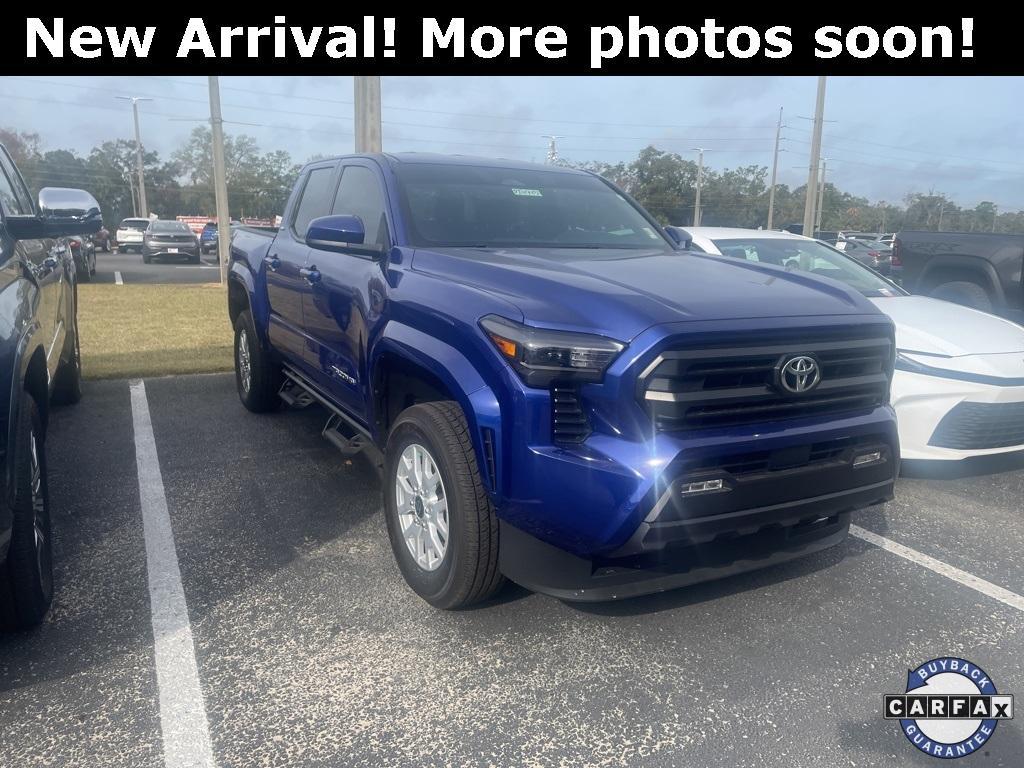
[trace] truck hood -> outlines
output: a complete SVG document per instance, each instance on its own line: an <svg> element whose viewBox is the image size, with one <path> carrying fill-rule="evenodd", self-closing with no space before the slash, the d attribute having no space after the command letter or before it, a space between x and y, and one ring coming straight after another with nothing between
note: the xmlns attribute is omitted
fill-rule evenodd
<svg viewBox="0 0 1024 768"><path fill-rule="evenodd" d="M897 350L950 357L1024 352L1024 327L990 314L952 303L922 296L895 296L870 299L874 304L894 321Z"/></svg>
<svg viewBox="0 0 1024 768"><path fill-rule="evenodd" d="M814 316L875 314L874 306L861 295L837 283L771 266L661 249L643 250L554 248L506 249L451 248L415 251L412 262L413 270L479 288L500 296L517 306L530 324L596 333L627 341L653 325L680 321Z"/></svg>

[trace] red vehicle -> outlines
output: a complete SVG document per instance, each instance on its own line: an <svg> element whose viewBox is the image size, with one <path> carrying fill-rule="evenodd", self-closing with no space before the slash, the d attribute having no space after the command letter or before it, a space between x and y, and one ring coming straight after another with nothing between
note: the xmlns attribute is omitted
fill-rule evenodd
<svg viewBox="0 0 1024 768"><path fill-rule="evenodd" d="M111 248L111 238L109 230L102 226L99 231L92 235L90 238L97 251L106 252L110 252Z"/></svg>

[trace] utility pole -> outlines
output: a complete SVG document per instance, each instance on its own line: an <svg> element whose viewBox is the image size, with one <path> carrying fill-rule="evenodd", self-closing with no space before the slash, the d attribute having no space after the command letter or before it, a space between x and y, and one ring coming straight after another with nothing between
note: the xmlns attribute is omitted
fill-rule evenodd
<svg viewBox="0 0 1024 768"><path fill-rule="evenodd" d="M559 157L557 149L557 139L564 137L555 135L542 135L543 138L549 139L549 145L545 163L551 165L556 165L559 161Z"/></svg>
<svg viewBox="0 0 1024 768"><path fill-rule="evenodd" d="M826 85L826 76L818 76L816 104L809 167L809 172L806 190L805 210L803 224L803 235L811 236L815 221L815 194L818 184L818 170L821 154L822 133L824 118L824 105Z"/></svg>
<svg viewBox="0 0 1024 768"><path fill-rule="evenodd" d="M701 196L703 172L703 159L706 148L693 148L692 151L698 152L698 162L695 199L694 221L693 226L700 226L701 220Z"/></svg>
<svg viewBox="0 0 1024 768"><path fill-rule="evenodd" d="M219 90L219 80L217 76L208 76L208 82L212 138L213 173L218 229L218 254L221 284L226 285L231 240L229 208L226 177L223 124Z"/></svg>
<svg viewBox="0 0 1024 768"><path fill-rule="evenodd" d="M133 216L138 218L138 204L136 196L136 192L132 174L128 171L124 171L123 176L129 187L132 203Z"/></svg>
<svg viewBox="0 0 1024 768"><path fill-rule="evenodd" d="M943 217L945 206L944 202L939 205L940 207L938 220L937 227L937 231L942 232L942 227Z"/></svg>
<svg viewBox="0 0 1024 768"><path fill-rule="evenodd" d="M823 157L821 161L821 171L820 184L817 203L816 214L816 223L815 232L812 236L821 231L823 216L823 206L826 180L826 170L828 158Z"/></svg>
<svg viewBox="0 0 1024 768"><path fill-rule="evenodd" d="M142 218L149 218L149 211L147 203L144 174L143 149L141 138L138 111L138 102L143 101L152 101L152 98L132 96L130 97L116 96L117 99L130 101L132 105L136 146L136 155L140 206Z"/></svg>
<svg viewBox="0 0 1024 768"><path fill-rule="evenodd" d="M381 84L379 76L354 76L355 124L355 151L359 153L382 152L381 101Z"/></svg>
<svg viewBox="0 0 1024 768"><path fill-rule="evenodd" d="M996 231L996 227L998 212L998 206L993 205L993 218L991 231L994 233Z"/></svg>
<svg viewBox="0 0 1024 768"><path fill-rule="evenodd" d="M769 197L767 220L767 229L771 230L773 226L774 207L778 162L782 126L783 108L780 107L777 129L775 140Z"/></svg>

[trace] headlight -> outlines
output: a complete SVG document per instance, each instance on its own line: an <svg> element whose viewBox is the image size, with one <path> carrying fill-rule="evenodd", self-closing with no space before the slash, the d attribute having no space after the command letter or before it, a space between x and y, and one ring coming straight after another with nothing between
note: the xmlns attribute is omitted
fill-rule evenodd
<svg viewBox="0 0 1024 768"><path fill-rule="evenodd" d="M625 347L622 343L600 336L563 331L555 331L530 327L490 314L479 321L481 326L498 351L516 371L528 386L543 387L556 380L600 381L606 369Z"/></svg>

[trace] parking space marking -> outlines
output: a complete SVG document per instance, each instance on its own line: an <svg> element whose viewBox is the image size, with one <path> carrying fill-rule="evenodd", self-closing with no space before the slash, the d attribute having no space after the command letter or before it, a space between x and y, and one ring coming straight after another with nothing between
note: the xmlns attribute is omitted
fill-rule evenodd
<svg viewBox="0 0 1024 768"><path fill-rule="evenodd" d="M855 525L850 525L850 533L865 541L972 589L1020 611L1024 612L1024 597L941 561Z"/></svg>
<svg viewBox="0 0 1024 768"><path fill-rule="evenodd" d="M164 759L166 768L205 768L214 766L208 720L199 680L193 639L169 515L144 382L134 379L130 384L132 416L147 564Z"/></svg>
<svg viewBox="0 0 1024 768"><path fill-rule="evenodd" d="M123 285L124 283L121 272L119 271L114 271L115 285Z"/></svg>

